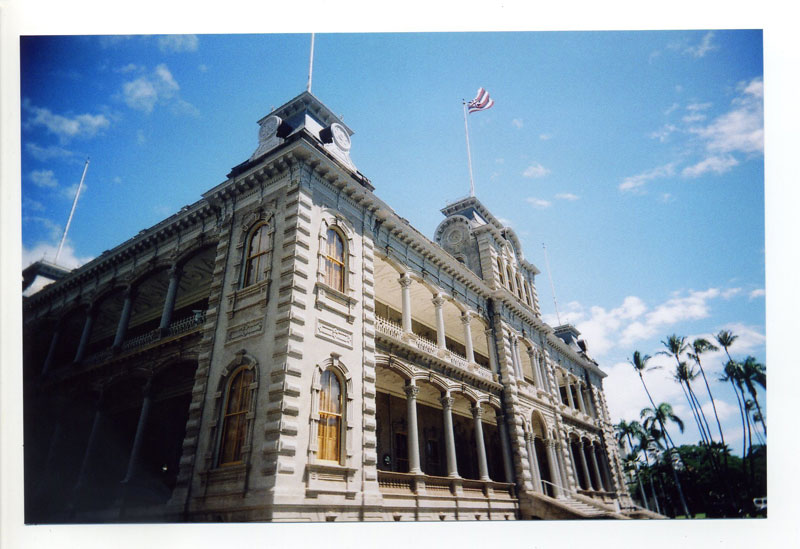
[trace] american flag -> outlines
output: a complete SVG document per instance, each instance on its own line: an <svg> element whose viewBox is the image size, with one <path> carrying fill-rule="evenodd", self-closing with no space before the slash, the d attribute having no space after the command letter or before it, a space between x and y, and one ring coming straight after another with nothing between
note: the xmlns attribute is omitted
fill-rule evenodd
<svg viewBox="0 0 800 549"><path fill-rule="evenodd" d="M469 102L467 106L469 110L469 113L471 113L488 109L492 107L495 102L490 98L489 94L483 87L479 88L476 96L473 100Z"/></svg>

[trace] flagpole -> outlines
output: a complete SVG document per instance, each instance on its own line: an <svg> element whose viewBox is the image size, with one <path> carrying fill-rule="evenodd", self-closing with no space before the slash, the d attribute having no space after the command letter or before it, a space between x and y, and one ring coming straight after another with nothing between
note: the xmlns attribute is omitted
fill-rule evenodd
<svg viewBox="0 0 800 549"><path fill-rule="evenodd" d="M465 127L466 142L467 148L470 179L470 197L474 197L474 184L471 157L469 136L467 118L466 102L462 99Z"/></svg>
<svg viewBox="0 0 800 549"><path fill-rule="evenodd" d="M311 32L311 46L310 53L309 70L307 86L307 93L311 93L312 80L313 66L314 42L315 34Z"/></svg>
<svg viewBox="0 0 800 549"><path fill-rule="evenodd" d="M67 221L66 226L59 245L57 251L54 261L56 265L61 252L70 226L77 203L88 168L89 162L89 158L87 157L82 176L80 180L78 188L76 192L70 213Z"/></svg>

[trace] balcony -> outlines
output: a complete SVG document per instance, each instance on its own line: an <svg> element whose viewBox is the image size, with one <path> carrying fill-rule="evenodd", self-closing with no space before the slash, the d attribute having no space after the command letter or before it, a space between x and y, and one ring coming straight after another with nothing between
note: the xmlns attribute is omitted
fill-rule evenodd
<svg viewBox="0 0 800 549"><path fill-rule="evenodd" d="M199 330L205 321L206 315L206 311L202 310L196 310L193 315L171 322L168 326L166 332L162 335L159 328L153 329L132 338L124 341L120 349L121 353L126 353L154 345L169 340L178 336L185 335ZM115 354L111 348L107 348L92 354L81 362L86 365L97 364L105 361L111 358Z"/></svg>
<svg viewBox="0 0 800 549"><path fill-rule="evenodd" d="M398 503L407 498L409 504L414 505L414 501L421 497L445 500L459 501L459 507L466 506L465 502L469 500L469 506L476 508L513 508L517 503L514 484L491 481L485 481L462 478L439 477L430 475L384 471L378 470L378 477L379 488L384 498L393 500ZM440 506L445 502L439 502L436 506Z"/></svg>
<svg viewBox="0 0 800 549"><path fill-rule="evenodd" d="M376 327L377 333L392 339L394 343L399 343L433 357L445 363L456 370L485 381L497 382L496 375L489 370L475 363L469 363L465 357L450 350L440 348L432 341L413 333L405 333L400 325L380 316L376 316Z"/></svg>

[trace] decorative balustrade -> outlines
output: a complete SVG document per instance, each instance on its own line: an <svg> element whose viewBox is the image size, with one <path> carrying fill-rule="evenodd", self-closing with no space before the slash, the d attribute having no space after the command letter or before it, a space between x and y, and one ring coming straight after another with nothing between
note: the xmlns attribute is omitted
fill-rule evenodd
<svg viewBox="0 0 800 549"><path fill-rule="evenodd" d="M493 382L495 378L491 371L475 363L471 363L467 362L466 358L450 350L446 350L443 357L440 355L442 350L432 341L413 333L409 334L404 333L402 327L398 324L380 316L376 316L376 327L378 332L397 340L406 341L420 350L431 355L442 358L451 364L459 369Z"/></svg>
<svg viewBox="0 0 800 549"><path fill-rule="evenodd" d="M419 349L428 353L436 355L439 351L439 347L433 342L427 339L417 335L415 335L415 339L416 345Z"/></svg>
<svg viewBox="0 0 800 549"><path fill-rule="evenodd" d="M454 497L460 492L473 497L481 496L486 498L512 500L516 497L513 483L508 483L460 478L441 477L421 474L405 473L378 470L378 477L379 489L385 494L399 494L411 496L419 493L423 490L428 493L433 492L439 495L447 495L448 493Z"/></svg>
<svg viewBox="0 0 800 549"><path fill-rule="evenodd" d="M170 323L163 337L172 337L198 329L205 321L206 315L206 311L198 310L193 312L193 315L180 319ZM162 337L160 329L156 328L124 341L121 347L121 351L125 352L153 344L159 341ZM95 364L110 359L113 355L113 350L109 348L92 354L82 361L85 364Z"/></svg>

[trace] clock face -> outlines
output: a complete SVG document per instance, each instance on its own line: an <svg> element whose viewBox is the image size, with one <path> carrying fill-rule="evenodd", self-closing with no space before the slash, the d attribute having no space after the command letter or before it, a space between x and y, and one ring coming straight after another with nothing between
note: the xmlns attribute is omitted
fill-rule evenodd
<svg viewBox="0 0 800 549"><path fill-rule="evenodd" d="M334 143L341 149L345 151L349 150L351 143L350 138L343 126L337 123L331 124L331 130L333 138Z"/></svg>
<svg viewBox="0 0 800 549"><path fill-rule="evenodd" d="M259 132L259 139L264 140L268 139L276 134L279 125L281 121L279 117L275 116L270 116L261 124Z"/></svg>
<svg viewBox="0 0 800 549"><path fill-rule="evenodd" d="M453 227L446 233L445 238L448 243L452 245L457 246L461 244L464 240L465 236L463 229L459 227Z"/></svg>

